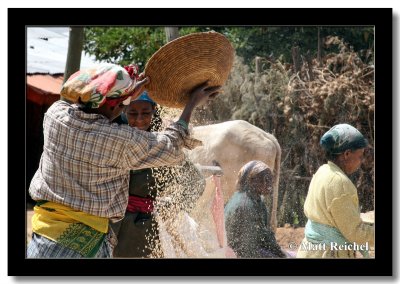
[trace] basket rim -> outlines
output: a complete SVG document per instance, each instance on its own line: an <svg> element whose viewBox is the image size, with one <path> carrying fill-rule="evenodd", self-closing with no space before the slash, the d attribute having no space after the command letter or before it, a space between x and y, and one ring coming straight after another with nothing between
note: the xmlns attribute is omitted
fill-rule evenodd
<svg viewBox="0 0 400 284"><path fill-rule="evenodd" d="M187 95L188 91L205 81L209 81L211 85L223 85L227 79L233 64L234 54L234 48L228 39L223 34L213 31L208 32L203 32L193 33L179 37L169 42L156 51L147 62L145 66L144 75L150 77L150 83L146 86L146 90L151 98L161 105L180 108L184 106L188 99Z"/></svg>

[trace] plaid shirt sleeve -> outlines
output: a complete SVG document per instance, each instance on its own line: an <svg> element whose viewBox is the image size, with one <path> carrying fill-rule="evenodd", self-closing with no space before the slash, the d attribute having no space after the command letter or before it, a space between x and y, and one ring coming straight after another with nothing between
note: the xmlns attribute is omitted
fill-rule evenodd
<svg viewBox="0 0 400 284"><path fill-rule="evenodd" d="M126 151L126 158L125 160L128 168L133 169L137 169L173 165L178 164L184 160L183 148L192 149L202 144L200 141L191 137L188 130L178 123L173 123L162 132L147 132L138 130L132 133L132 140L127 144Z"/></svg>

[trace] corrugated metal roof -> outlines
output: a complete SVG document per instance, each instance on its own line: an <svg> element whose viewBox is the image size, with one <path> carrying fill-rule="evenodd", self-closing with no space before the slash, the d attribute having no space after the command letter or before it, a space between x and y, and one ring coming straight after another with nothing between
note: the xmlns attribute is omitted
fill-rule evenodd
<svg viewBox="0 0 400 284"><path fill-rule="evenodd" d="M41 75L34 74L36 75L28 75L27 78L27 84L39 90L40 90L40 92L44 94L48 94L59 95L62 86L63 80L63 76Z"/></svg>
<svg viewBox="0 0 400 284"><path fill-rule="evenodd" d="M69 31L69 27L27 27L27 73L30 74L40 73L49 74L64 74L68 48ZM94 57L91 57L82 52L81 63L81 68L86 68L96 64Z"/></svg>
<svg viewBox="0 0 400 284"><path fill-rule="evenodd" d="M68 37L69 35L69 28L67 27L57 27L59 28L53 27L28 27L27 37L30 38L61 38Z"/></svg>

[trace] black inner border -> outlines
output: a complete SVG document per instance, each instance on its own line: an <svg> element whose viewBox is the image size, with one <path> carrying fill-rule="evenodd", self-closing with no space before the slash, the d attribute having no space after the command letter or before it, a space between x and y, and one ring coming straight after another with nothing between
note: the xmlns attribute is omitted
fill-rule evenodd
<svg viewBox="0 0 400 284"><path fill-rule="evenodd" d="M392 105L393 101L392 76L392 39L393 11L389 8L330 8L326 9L306 8L287 9L257 8L192 8L170 8L158 9L136 8L132 9L90 8L85 9L65 8L56 9L44 8L8 8L8 15L8 176L8 275L15 276L41 275L52 276L90 276L116 275L151 276L165 275L180 276L291 276L299 275L320 276L357 275L361 276L376 275L393 275L392 202L393 198L392 169L392 135ZM21 177L22 163L25 159L25 145L30 142L25 140L25 117L17 107L25 105L25 86L22 82L26 82L26 53L25 30L27 26L72 26L94 25L183 26L181 25L228 26L274 25L279 26L296 25L300 26L333 25L375 26L376 86L375 166L376 170L375 186L376 190L376 259L339 260L301 259L155 259L25 259L26 218L25 189L30 182Z"/></svg>

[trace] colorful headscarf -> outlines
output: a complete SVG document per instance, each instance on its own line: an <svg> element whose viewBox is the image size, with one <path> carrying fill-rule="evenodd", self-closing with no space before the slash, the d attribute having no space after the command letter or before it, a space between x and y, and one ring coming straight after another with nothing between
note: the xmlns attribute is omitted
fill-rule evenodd
<svg viewBox="0 0 400 284"><path fill-rule="evenodd" d="M345 150L350 149L354 150L355 149L365 148L368 144L368 141L364 137L357 129L352 126L348 124L339 124L334 126L328 131L324 134L320 140L320 144L324 150L332 154L339 154L344 152Z"/></svg>
<svg viewBox="0 0 400 284"><path fill-rule="evenodd" d="M254 160L245 164L240 170L238 174L238 176L236 188L238 191L247 191L254 192L258 189L252 187L257 186L259 185L254 184L255 177L259 174L264 171L266 171L266 175L270 175L271 181L271 185L272 183L272 172L269 166L263 162L258 160Z"/></svg>
<svg viewBox="0 0 400 284"><path fill-rule="evenodd" d="M132 65L124 68L114 64L100 64L98 66L78 71L72 75L64 84L61 90L60 94L68 100L78 104L79 101L89 108L97 108L103 105L106 101L107 98L109 100L127 97L126 99L130 98L130 95L134 88L137 77L138 69L136 66Z"/></svg>

